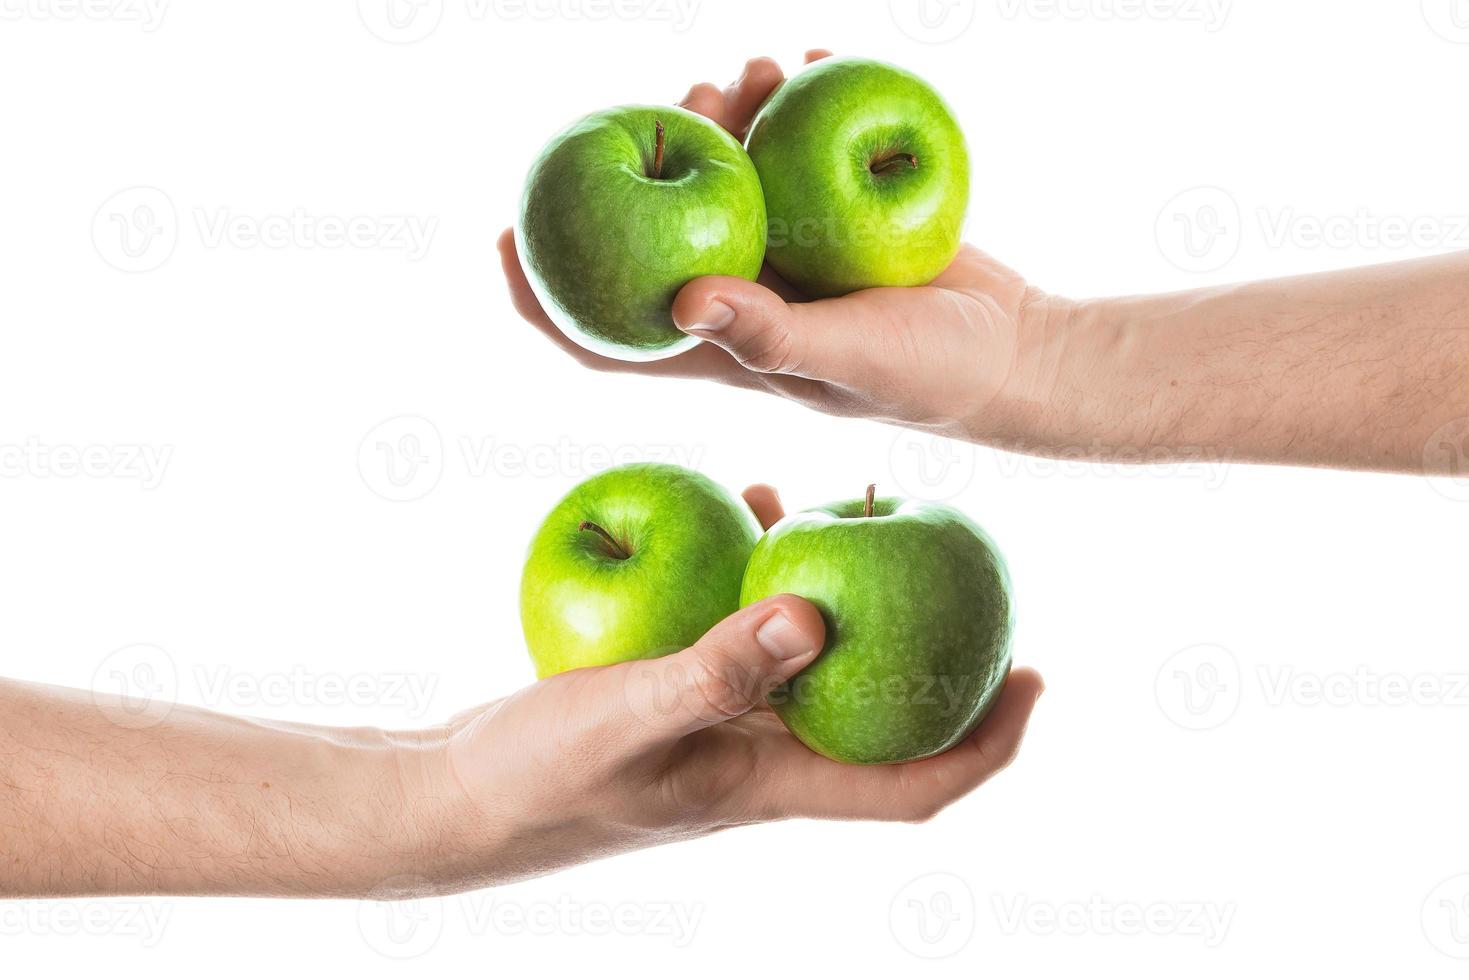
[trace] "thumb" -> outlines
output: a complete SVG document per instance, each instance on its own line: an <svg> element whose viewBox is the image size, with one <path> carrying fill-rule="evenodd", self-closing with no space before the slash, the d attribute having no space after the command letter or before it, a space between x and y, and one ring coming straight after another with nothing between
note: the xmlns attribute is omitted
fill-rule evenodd
<svg viewBox="0 0 1469 980"><path fill-rule="evenodd" d="M622 664L626 704L641 728L656 739L677 738L743 714L758 706L770 691L812 662L824 644L825 628L821 614L810 602L792 595L781 595L758 602L727 617L688 649L661 658Z"/></svg>
<svg viewBox="0 0 1469 980"><path fill-rule="evenodd" d="M735 277L709 276L693 280L681 289L672 307L673 320L681 331L724 348L749 370L766 374L791 374L818 380L839 380L852 353L848 349L861 332L853 330L855 313L845 306L851 301L843 297L789 305L766 286Z"/></svg>

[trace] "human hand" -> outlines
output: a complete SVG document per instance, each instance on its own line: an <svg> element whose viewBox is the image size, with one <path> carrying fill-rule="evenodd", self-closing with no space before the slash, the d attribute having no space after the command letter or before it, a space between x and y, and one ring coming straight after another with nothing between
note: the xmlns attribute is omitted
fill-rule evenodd
<svg viewBox="0 0 1469 980"><path fill-rule="evenodd" d="M660 362L625 362L593 354L562 334L539 305L520 264L511 230L499 238L503 269L516 310L586 367L604 371L709 379L778 394L829 414L889 420L977 441L1010 446L1034 434L1050 380L1041 366L1050 335L1069 310L1069 303L1049 297L973 246L965 244L949 267L927 287L870 289L840 297L807 302L767 267L756 284L734 277L711 276L693 280L681 290L673 306L673 318L680 330L709 342ZM766 57L750 60L740 78L723 91L706 82L693 87L680 104L715 121L741 140L759 108L784 78L777 64ZM818 49L807 53L808 63L831 53Z"/></svg>
<svg viewBox="0 0 1469 980"><path fill-rule="evenodd" d="M789 594L762 601L725 618L691 648L662 658L566 672L540 681L500 701L463 714L417 749L421 778L406 811L435 810L440 816L419 877L436 891L476 888L541 874L599 857L708 834L728 827L795 817L922 822L1012 762L1043 684L1035 670L1015 669L993 709L972 736L944 755L896 766L854 766L828 760L797 742L763 700L768 691L815 660L824 642L822 615L810 603ZM755 486L744 495L766 528L783 516L778 497L770 487Z"/></svg>

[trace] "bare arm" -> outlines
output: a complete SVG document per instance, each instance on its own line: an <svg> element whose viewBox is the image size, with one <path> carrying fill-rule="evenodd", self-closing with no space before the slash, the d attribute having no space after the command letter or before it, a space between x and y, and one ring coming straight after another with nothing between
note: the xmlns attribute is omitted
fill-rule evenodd
<svg viewBox="0 0 1469 980"><path fill-rule="evenodd" d="M140 727L115 724L122 707L86 692L0 680L0 879L0 895L129 894L360 895L395 875L419 870L420 837L403 768L418 742L370 730L338 731L239 718L174 704L158 722ZM416 816L428 823L438 818L427 811Z"/></svg>
<svg viewBox="0 0 1469 980"><path fill-rule="evenodd" d="M1469 453L1469 253L1321 275L1155 296L1078 302L1045 293L974 246L964 245L950 266L927 287L871 289L832 299L805 301L767 268L759 284L728 277L700 277L682 288L672 308L677 327L708 342L662 362L627 363L591 354L562 335L540 307L521 269L512 235L499 242L511 298L519 313L584 365L598 370L708 379L779 395L831 414L879 419L1030 454L1120 460L1178 450L1215 459L1447 474ZM783 76L775 62L756 58L730 88L695 85L681 103L739 134Z"/></svg>
<svg viewBox="0 0 1469 980"><path fill-rule="evenodd" d="M1062 444L1096 436L1107 445L1209 451L1233 460L1437 473L1449 458L1429 442L1435 437L1469 439L1469 252L1422 260L1292 279L1244 284L1162 296L1103 300L1077 304L1062 326L1066 336L1041 337L1040 350L1052 345L1049 404L1036 415L1040 437Z"/></svg>
<svg viewBox="0 0 1469 980"><path fill-rule="evenodd" d="M791 817L922 821L981 784L1013 760L1042 685L1034 670L1016 669L984 722L962 743L939 756L897 765L855 767L822 758L797 741L764 703L765 693L815 660L824 644L825 626L817 608L794 596L776 596L735 612L687 649L652 660L565 672L419 733L333 729L233 717L175 704L140 716L97 694L0 680L0 897L99 894L197 894L396 897L463 890L519 880L613 854L691 838L739 825ZM783 513L774 490L757 485L745 497L766 527Z"/></svg>

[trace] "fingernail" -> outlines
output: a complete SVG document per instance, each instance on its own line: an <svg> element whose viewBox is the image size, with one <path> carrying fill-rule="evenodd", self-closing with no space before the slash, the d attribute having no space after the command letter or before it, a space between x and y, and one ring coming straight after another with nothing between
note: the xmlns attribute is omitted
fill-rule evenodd
<svg viewBox="0 0 1469 980"><path fill-rule="evenodd" d="M813 643L782 613L777 612L764 622L756 631L756 640L767 653L780 660L791 660L813 652Z"/></svg>
<svg viewBox="0 0 1469 980"><path fill-rule="evenodd" d="M695 333L703 332L710 333L719 331L729 326L735 318L735 311L729 306L721 301L715 300L708 306L695 323L686 328L688 332Z"/></svg>

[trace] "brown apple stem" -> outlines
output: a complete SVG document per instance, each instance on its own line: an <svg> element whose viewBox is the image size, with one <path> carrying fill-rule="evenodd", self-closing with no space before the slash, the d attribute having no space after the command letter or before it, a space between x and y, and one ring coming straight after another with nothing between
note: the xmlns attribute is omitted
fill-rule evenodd
<svg viewBox="0 0 1469 980"><path fill-rule="evenodd" d="M664 156L665 142L665 128L661 121L655 120L655 149L652 175L654 179L661 179L661 174Z"/></svg>
<svg viewBox="0 0 1469 980"><path fill-rule="evenodd" d="M906 166L911 169L916 169L918 165L918 159L915 154L899 152L881 160L874 162L870 167L871 172L876 175L886 175Z"/></svg>
<svg viewBox="0 0 1469 980"><path fill-rule="evenodd" d="M864 517L869 518L873 516L874 501L876 485L871 483L866 489L864 508Z"/></svg>
<svg viewBox="0 0 1469 980"><path fill-rule="evenodd" d="M598 535L605 543L611 551L614 557L621 561L630 558L630 554L625 550L609 532L599 525L591 521L584 520L579 523L579 531L590 531Z"/></svg>

